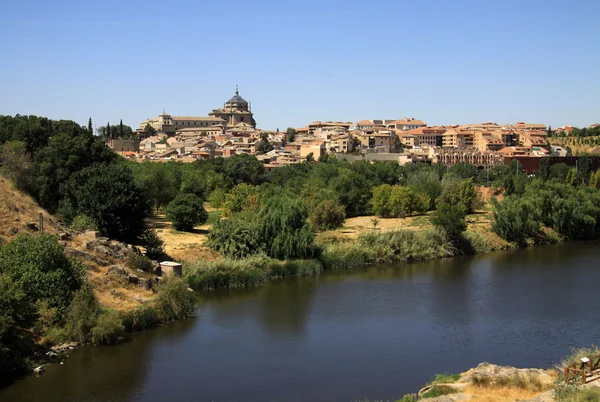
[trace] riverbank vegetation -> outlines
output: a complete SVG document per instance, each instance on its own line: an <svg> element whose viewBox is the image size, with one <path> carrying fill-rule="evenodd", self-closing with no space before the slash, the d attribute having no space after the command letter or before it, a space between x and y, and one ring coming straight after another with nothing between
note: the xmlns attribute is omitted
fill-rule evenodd
<svg viewBox="0 0 600 402"><path fill-rule="evenodd" d="M345 270L368 264L427 260L512 247L600 237L600 173L592 172L586 156L578 159L576 168L543 160L537 176L526 175L517 161L482 171L467 163L450 166L359 161L353 164L328 156L265 172L263 163L249 154L184 163L131 162L117 156L88 129L70 121L56 121L34 116L0 116L0 172L50 213L60 216L62 225L77 230L96 227L102 235L144 247L150 257L162 256L165 230L171 237L195 235L207 242L189 241L202 259L185 263L183 276L191 288L202 291L220 288L258 286L278 277L316 275L326 270ZM193 313L192 296L182 282L160 285L156 299L128 312L111 311L96 301L88 286L102 286L85 280L82 264L66 257L55 237L19 237L0 247L4 262L0 269L1 302L0 325L0 352L11 364L3 366L0 371L22 367L39 342L72 339L94 343L113 343L128 331L146 328ZM172 222L163 228L148 226L157 223L163 211ZM7 225L1 234L9 240L21 229ZM369 221L349 236L348 222ZM31 247L38 247L48 253L27 259ZM142 260L134 262L144 271L150 266ZM395 219L403 228L385 225Z"/></svg>
<svg viewBox="0 0 600 402"><path fill-rule="evenodd" d="M35 354L43 351L43 345L74 341L80 344L110 344L119 342L126 333L136 329L153 327L161 323L194 315L196 297L180 279L166 279L158 286L156 298L146 304L140 309L123 313L101 307L84 275L84 268L81 263L66 256L56 237L49 234L34 236L23 234L0 247L0 377L2 385L26 371L38 359Z"/></svg>

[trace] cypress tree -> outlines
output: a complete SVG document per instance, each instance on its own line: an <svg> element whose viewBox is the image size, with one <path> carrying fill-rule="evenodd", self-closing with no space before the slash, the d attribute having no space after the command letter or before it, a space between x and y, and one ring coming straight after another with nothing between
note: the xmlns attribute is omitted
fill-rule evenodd
<svg viewBox="0 0 600 402"><path fill-rule="evenodd" d="M119 126L119 137L122 138L123 138L123 123L121 118Z"/></svg>
<svg viewBox="0 0 600 402"><path fill-rule="evenodd" d="M93 132L92 121L91 116L88 121L88 128L89 134L90 132L93 136Z"/></svg>
<svg viewBox="0 0 600 402"><path fill-rule="evenodd" d="M107 138L112 138L111 133L110 123L108 121L106 128L106 134Z"/></svg>

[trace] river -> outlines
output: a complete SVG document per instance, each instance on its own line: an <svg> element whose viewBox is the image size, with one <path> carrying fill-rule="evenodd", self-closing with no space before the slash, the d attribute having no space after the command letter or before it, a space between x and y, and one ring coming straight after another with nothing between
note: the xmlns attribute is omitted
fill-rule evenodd
<svg viewBox="0 0 600 402"><path fill-rule="evenodd" d="M352 272L278 281L257 289L216 293L206 297L197 317L138 334L123 345L75 349L65 364L48 366L46 374L40 378L28 377L0 391L0 401L98 401L353 401L365 398L391 400L409 392L415 392L436 373L463 371L484 361L521 367L550 367L569 351L571 346L587 346L599 342L600 324L594 307L600 278L599 242L565 244L429 262L368 267Z"/></svg>

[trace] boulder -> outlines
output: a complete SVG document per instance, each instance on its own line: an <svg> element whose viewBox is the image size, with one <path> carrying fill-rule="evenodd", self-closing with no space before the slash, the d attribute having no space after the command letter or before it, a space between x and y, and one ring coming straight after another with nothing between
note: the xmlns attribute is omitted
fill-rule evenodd
<svg viewBox="0 0 600 402"><path fill-rule="evenodd" d="M36 222L28 222L23 225L25 229L36 232L40 230L39 229L38 226Z"/></svg>
<svg viewBox="0 0 600 402"><path fill-rule="evenodd" d="M116 265L108 266L107 275L120 278L123 279L129 279L129 275L125 270L123 265L118 264Z"/></svg>
<svg viewBox="0 0 600 402"><path fill-rule="evenodd" d="M70 234L66 232L63 232L58 234L58 239L64 241L71 240L71 236Z"/></svg>
<svg viewBox="0 0 600 402"><path fill-rule="evenodd" d="M149 290L152 288L152 280L147 278L139 278L138 285L144 289Z"/></svg>

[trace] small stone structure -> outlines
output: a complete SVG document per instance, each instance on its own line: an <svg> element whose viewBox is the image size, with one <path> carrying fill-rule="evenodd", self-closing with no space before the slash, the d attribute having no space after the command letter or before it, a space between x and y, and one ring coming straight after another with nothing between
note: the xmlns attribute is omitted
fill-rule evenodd
<svg viewBox="0 0 600 402"><path fill-rule="evenodd" d="M169 261L165 261L160 263L161 271L161 276L167 276L172 275L180 277L182 276L182 264L175 262Z"/></svg>

